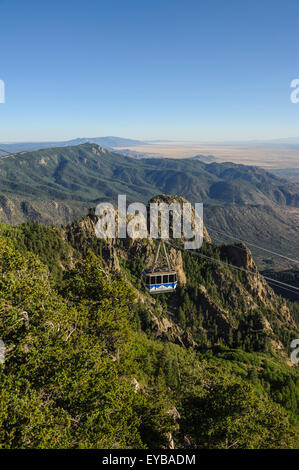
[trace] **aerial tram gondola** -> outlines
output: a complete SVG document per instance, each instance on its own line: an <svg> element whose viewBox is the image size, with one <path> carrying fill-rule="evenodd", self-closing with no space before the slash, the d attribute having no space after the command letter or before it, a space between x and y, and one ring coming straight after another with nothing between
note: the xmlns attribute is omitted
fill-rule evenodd
<svg viewBox="0 0 299 470"><path fill-rule="evenodd" d="M143 271L141 276L143 284L146 290L151 294L167 293L172 292L176 289L177 285L177 274L175 270L171 267L169 260L164 242L160 239L154 263L152 268L148 268ZM160 251L161 245L164 251L164 255L167 264L163 265L157 266L157 263Z"/></svg>

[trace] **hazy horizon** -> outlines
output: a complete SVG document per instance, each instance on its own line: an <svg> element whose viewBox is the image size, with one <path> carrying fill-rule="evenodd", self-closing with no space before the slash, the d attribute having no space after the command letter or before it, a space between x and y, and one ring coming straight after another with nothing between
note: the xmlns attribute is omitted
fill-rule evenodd
<svg viewBox="0 0 299 470"><path fill-rule="evenodd" d="M268 143L287 143L291 141L297 141L299 145L299 136L297 137L292 136L286 137L278 137L270 139L234 139L236 140L230 139L224 140L187 139L181 138L171 139L166 137L164 138L141 138L130 135L123 135L119 136L110 134L112 135L73 136L69 138L57 138L37 140L30 139L28 140L1 141L0 143L5 144L29 143L33 143L60 142L66 142L70 141L83 139L106 138L114 138L134 140L138 140L145 143L150 142L176 142L211 144L231 144Z"/></svg>

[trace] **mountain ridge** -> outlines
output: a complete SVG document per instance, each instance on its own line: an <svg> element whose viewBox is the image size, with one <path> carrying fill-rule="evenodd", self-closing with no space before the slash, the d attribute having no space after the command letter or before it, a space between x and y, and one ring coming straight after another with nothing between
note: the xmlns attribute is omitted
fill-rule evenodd
<svg viewBox="0 0 299 470"><path fill-rule="evenodd" d="M261 243L266 248L269 242L280 251L285 252L298 250L298 242L296 242L297 210L299 202L299 185L273 175L260 168L229 163L205 163L190 159L154 159L138 160L116 153L92 143L87 143L76 146L51 148L26 152L0 158L0 221L14 225L34 219L47 224L58 223L63 224L76 219L85 214L100 201L117 202L117 194L126 194L128 202L146 202L155 194L180 194L193 203L204 202L204 215L212 219L214 228L220 228L222 219L228 232L246 239L247 231L254 229L254 237L249 241ZM265 224L266 220L271 225L267 228ZM219 214L215 220L215 213Z"/></svg>
<svg viewBox="0 0 299 470"><path fill-rule="evenodd" d="M26 142L4 143L0 143L0 155L4 154L5 150L8 153L29 151L32 150L38 150L46 148L55 147L65 147L70 146L79 145L90 142L97 144L110 149L113 147L119 147L140 145L141 144L145 146L146 142L139 140L119 137L113 136L108 136L104 137L76 138L64 141L56 141Z"/></svg>
<svg viewBox="0 0 299 470"><path fill-rule="evenodd" d="M87 143L76 146L66 147L58 147L19 153L14 156L0 158L0 188L17 180L17 176L24 175L18 179L24 184L31 184L32 188L41 190L41 184L45 187L62 190L73 187L72 201L79 192L76 183L87 186L83 189L89 190L93 183L100 197L110 196L111 190L105 194L105 188L97 187L98 182L108 182L114 186L122 185L129 188L135 194L139 192L142 200L146 200L147 194L143 194L144 190L149 191L152 185L152 196L158 192L173 194L174 192L188 198L191 202L216 203L234 203L238 204L255 203L271 203L299 207L299 185L276 176L257 167L238 164L213 162L208 164L195 160L151 159L135 161L128 157L112 152L92 143ZM90 180L85 182L81 175Z"/></svg>

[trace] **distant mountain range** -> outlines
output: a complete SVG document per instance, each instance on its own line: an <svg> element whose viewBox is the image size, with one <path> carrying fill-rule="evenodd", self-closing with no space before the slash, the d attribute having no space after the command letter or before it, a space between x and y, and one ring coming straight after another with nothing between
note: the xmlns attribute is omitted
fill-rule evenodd
<svg viewBox="0 0 299 470"><path fill-rule="evenodd" d="M299 250L296 232L299 201L299 185L271 174L260 168L230 163L205 163L197 159L164 159L150 158L138 160L113 152L93 143L85 143L74 146L55 147L0 157L0 220L7 223L16 224L28 220L36 219L45 223L65 223L83 215L100 201L109 201L116 202L118 194L126 194L128 201L147 201L154 196L161 193L183 196L192 202L203 202L206 207L206 212L216 228L224 224L231 233L238 233L254 242L259 240L267 247L270 243L276 248L287 252Z"/></svg>
<svg viewBox="0 0 299 470"><path fill-rule="evenodd" d="M110 136L105 137L83 138L78 138L66 141L42 142L27 142L5 143L0 143L0 155L4 155L6 151L10 153L16 152L20 152L32 150L36 150L45 148L58 147L63 147L81 145L88 142L91 142L109 149L120 147L129 147L137 145L145 145L147 143L139 140Z"/></svg>
<svg viewBox="0 0 299 470"><path fill-rule="evenodd" d="M104 137L95 137L77 138L65 141L52 141L28 142L0 143L0 156L5 154L5 152L18 152L41 149L55 147L61 147L81 145L89 142L94 143L108 149L131 147L143 145L148 145L161 142L166 143L176 142L171 140L139 140L114 136L106 136ZM267 146L277 146L295 148L299 147L299 137L293 137L291 138L286 138L267 140L235 141L215 142L217 144L233 146L235 145L258 146L262 147ZM137 156L135 156L133 151L126 149L125 155L126 154L135 158L141 158L150 156L150 148L149 151L149 155L138 152ZM215 157L211 155L211 159L215 159Z"/></svg>

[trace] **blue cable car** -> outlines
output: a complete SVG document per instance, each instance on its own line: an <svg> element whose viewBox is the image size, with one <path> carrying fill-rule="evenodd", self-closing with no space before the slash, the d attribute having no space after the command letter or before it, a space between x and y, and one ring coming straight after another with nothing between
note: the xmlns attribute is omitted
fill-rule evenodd
<svg viewBox="0 0 299 470"><path fill-rule="evenodd" d="M167 293L171 292L175 290L177 286L177 275L175 270L169 270L166 266L163 270L163 267L159 267L153 271L150 269L145 269L142 274L142 281L146 290L152 294Z"/></svg>
<svg viewBox="0 0 299 470"><path fill-rule="evenodd" d="M142 282L146 290L151 294L167 293L172 292L176 289L177 285L177 273L170 265L166 249L163 241L160 240L153 267L144 270L141 275ZM164 253L167 263L167 265L156 267L161 245L162 245L164 249Z"/></svg>

